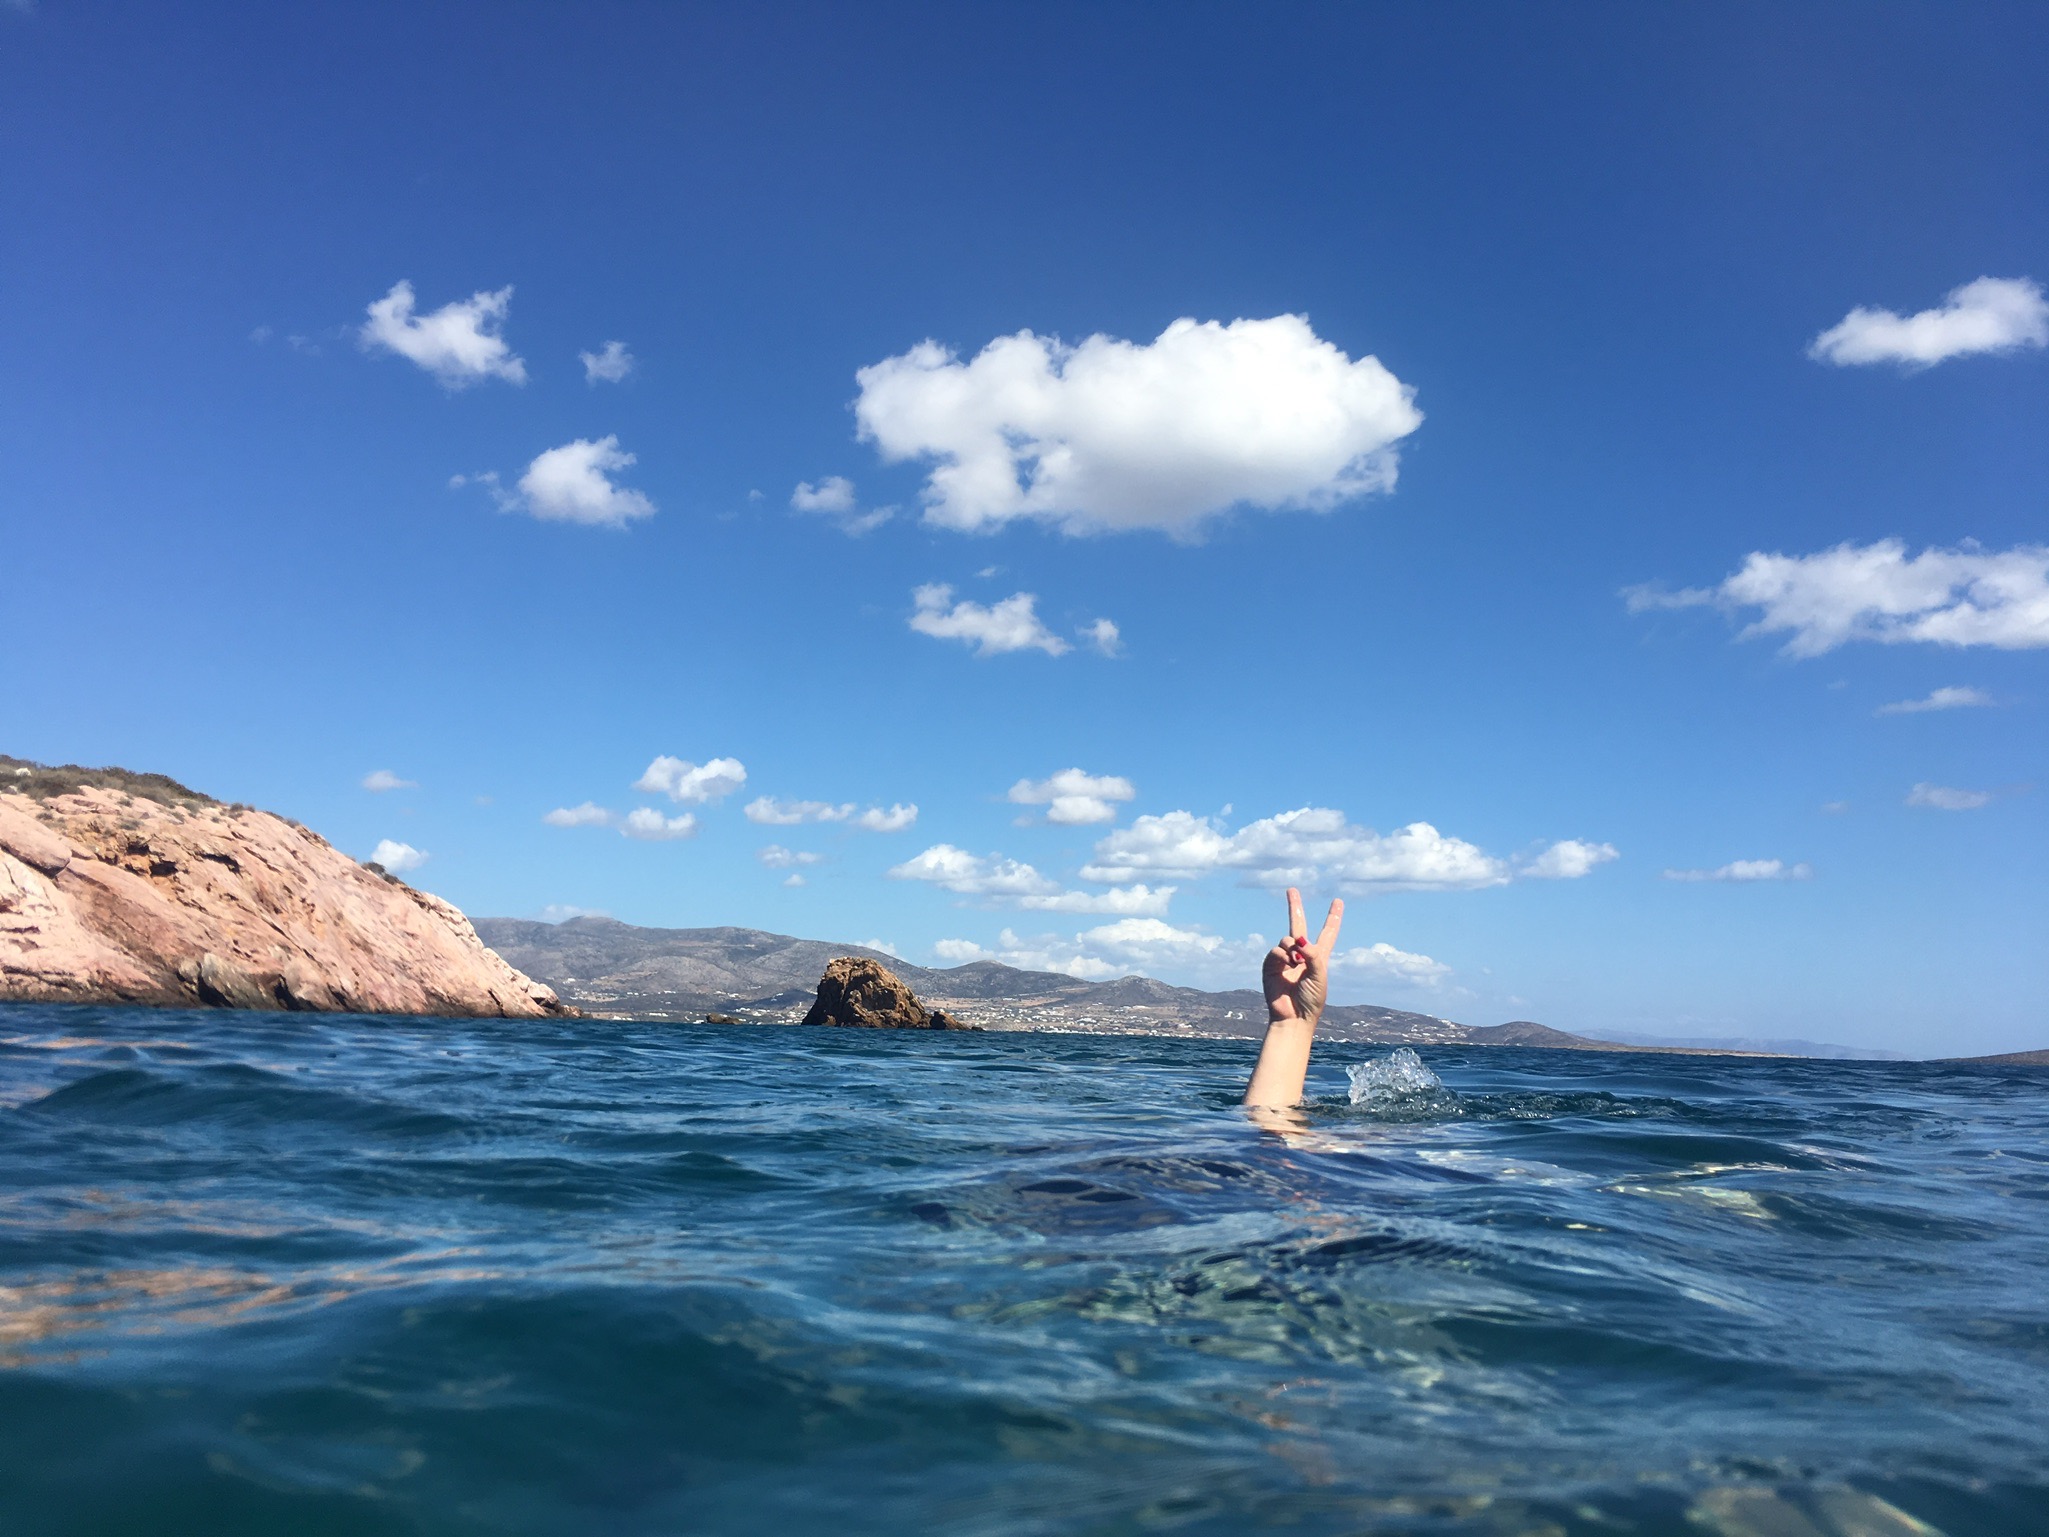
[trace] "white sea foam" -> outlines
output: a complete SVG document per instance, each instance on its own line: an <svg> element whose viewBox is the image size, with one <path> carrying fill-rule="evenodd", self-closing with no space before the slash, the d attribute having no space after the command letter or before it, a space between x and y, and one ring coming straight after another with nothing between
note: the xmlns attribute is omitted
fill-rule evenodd
<svg viewBox="0 0 2049 1537"><path fill-rule="evenodd" d="M1399 1104L1417 1097L1442 1091L1444 1087L1440 1079L1423 1063L1415 1051L1408 1047L1399 1047L1386 1057L1347 1066L1350 1083L1350 1103L1355 1106L1378 1107Z"/></svg>

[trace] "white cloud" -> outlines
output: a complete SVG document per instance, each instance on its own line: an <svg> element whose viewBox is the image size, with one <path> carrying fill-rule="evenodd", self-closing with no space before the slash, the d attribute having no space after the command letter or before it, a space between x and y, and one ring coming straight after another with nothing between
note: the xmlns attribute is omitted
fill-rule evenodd
<svg viewBox="0 0 2049 1537"><path fill-rule="evenodd" d="M361 782L361 788L374 793L385 793L405 789L419 788L417 782L404 779L388 769L378 769L365 776Z"/></svg>
<svg viewBox="0 0 2049 1537"><path fill-rule="evenodd" d="M789 888L800 888L809 885L806 877L800 873L794 872L785 877L781 884Z"/></svg>
<svg viewBox="0 0 2049 1537"><path fill-rule="evenodd" d="M1392 489L1397 469L1393 445L1421 424L1409 390L1372 356L1353 359L1315 334L1305 316L1285 315L1225 324L1178 319L1149 345L1095 335L1073 346L1026 331L993 340L967 364L932 340L858 372L856 415L861 439L875 443L885 460L934 460L924 493L927 522L959 530L989 530L1018 518L1040 519L1072 534L1153 529L1188 538L1233 506L1324 511L1364 493Z"/></svg>
<svg viewBox="0 0 2049 1537"><path fill-rule="evenodd" d="M1738 860L1713 870L1686 870L1668 869L1663 872L1664 879L1687 882L1739 882L1794 881L1811 879L1813 872L1807 863L1788 865L1778 859Z"/></svg>
<svg viewBox="0 0 2049 1537"><path fill-rule="evenodd" d="M637 456L619 449L616 434L597 440L578 439L537 455L520 478L516 496L499 495L502 507L524 510L539 519L621 528L634 519L653 516L657 507L644 493L617 485L608 476L635 463Z"/></svg>
<svg viewBox="0 0 2049 1537"><path fill-rule="evenodd" d="M878 952L902 960L902 953L892 942L872 938L855 942L858 947Z"/></svg>
<svg viewBox="0 0 2049 1537"><path fill-rule="evenodd" d="M1026 864L994 854L985 857L975 856L944 842L931 847L886 872L891 879L928 882L958 894L983 897L1012 898L1027 896L1051 896L1059 891L1058 884Z"/></svg>
<svg viewBox="0 0 2049 1537"><path fill-rule="evenodd" d="M1556 842L1519 867L1518 874L1528 878L1549 879L1577 879L1589 874L1595 866L1619 858L1619 851L1611 844L1597 844L1581 840L1570 839Z"/></svg>
<svg viewBox="0 0 2049 1537"><path fill-rule="evenodd" d="M915 824L920 810L915 804L896 803L887 808L872 806L858 812L854 803L832 803L804 800L786 801L763 795L747 804L743 815L759 825L784 826L831 823L847 823L862 830L884 833L901 831Z"/></svg>
<svg viewBox="0 0 2049 1537"><path fill-rule="evenodd" d="M817 484L801 481L792 494L790 504L797 511L819 514L832 518L844 532L852 536L866 533L888 521L896 513L893 505L861 511L853 483L843 476L828 476Z"/></svg>
<svg viewBox="0 0 2049 1537"><path fill-rule="evenodd" d="M1100 618L1082 627L1079 632L1085 640L1104 656L1115 657L1122 653L1121 633L1118 626L1107 618Z"/></svg>
<svg viewBox="0 0 2049 1537"><path fill-rule="evenodd" d="M1942 786L1924 782L1913 785L1904 803L1911 807L1955 811L1980 809L1989 804L1993 797L1990 792Z"/></svg>
<svg viewBox="0 0 2049 1537"><path fill-rule="evenodd" d="M455 390L492 377L522 385L526 380L526 367L497 332L508 311L512 288L477 292L465 301L452 302L425 316L414 315L415 297L410 281L400 280L385 297L368 306L368 319L358 334L362 345L369 350L382 349L406 358L434 375L444 386Z"/></svg>
<svg viewBox="0 0 2049 1537"><path fill-rule="evenodd" d="M625 343L616 339L605 343L601 352L580 351L578 355L584 367L587 384L594 385L600 382L621 382L635 370L636 362Z"/></svg>
<svg viewBox="0 0 2049 1537"><path fill-rule="evenodd" d="M817 484L800 482L791 496L791 505L795 510L835 515L854 513L858 505L854 484L846 477L830 475Z"/></svg>
<svg viewBox="0 0 2049 1537"><path fill-rule="evenodd" d="M642 807L630 811L620 825L620 830L625 837L646 841L665 841L692 837L695 833L699 824L695 815L687 812L673 817L665 817L657 809Z"/></svg>
<svg viewBox="0 0 2049 1537"><path fill-rule="evenodd" d="M542 819L546 825L564 828L592 826L614 826L618 820L616 814L587 800L576 807L557 808L545 813Z"/></svg>
<svg viewBox="0 0 2049 1537"><path fill-rule="evenodd" d="M1333 974L1347 972L1389 982L1434 988L1451 973L1452 968L1425 955L1401 950L1385 942L1377 942L1370 946L1335 952L1329 960Z"/></svg>
<svg viewBox="0 0 2049 1537"><path fill-rule="evenodd" d="M1080 825L1113 821L1117 814L1112 802L1128 802L1136 796L1130 780L1115 776L1093 776L1078 768L1069 768L1038 782L1020 778L1009 790L1006 798L1014 804L1047 806L1046 821L1061 825Z"/></svg>
<svg viewBox="0 0 2049 1537"><path fill-rule="evenodd" d="M854 818L854 825L865 830L880 833L892 833L905 830L916 823L920 809L915 804L895 803L887 808L869 807Z"/></svg>
<svg viewBox="0 0 2049 1537"><path fill-rule="evenodd" d="M587 801L575 807L553 809L541 818L547 825L564 828L595 827L615 828L625 837L643 841L665 841L692 837L698 829L697 817L687 812L669 819L653 808L636 808L623 816Z"/></svg>
<svg viewBox="0 0 2049 1537"><path fill-rule="evenodd" d="M821 863L824 856L815 852L793 850L780 845L772 844L758 850L756 856L763 865L771 869L787 869Z"/></svg>
<svg viewBox="0 0 2049 1537"><path fill-rule="evenodd" d="M928 584L914 589L915 611L909 622L911 629L940 639L956 639L975 646L979 657L1036 648L1056 657L1071 649L1067 642L1046 629L1035 614L1036 595L1020 592L989 607L966 599L951 603L952 587L944 584Z"/></svg>
<svg viewBox="0 0 2049 1537"><path fill-rule="evenodd" d="M1127 880L1143 875L1196 878L1223 866L1233 851L1232 841L1208 820L1180 810L1137 818L1133 825L1097 842L1094 862L1080 871L1085 879L1108 882Z"/></svg>
<svg viewBox="0 0 2049 1537"><path fill-rule="evenodd" d="M1941 306L1904 317L1890 310L1862 307L1851 310L1841 322L1817 336L1807 351L1812 359L1838 365L1896 363L1913 372L1950 358L1977 353L1997 353L2049 345L2049 301L2033 280L1982 277L1947 293Z"/></svg>
<svg viewBox="0 0 2049 1537"><path fill-rule="evenodd" d="M1173 886L1153 888L1140 884L1098 892L1067 890L1032 866L997 854L978 857L949 844L938 844L886 872L893 879L922 881L954 893L1033 911L1129 917L1163 917L1176 890Z"/></svg>
<svg viewBox="0 0 2049 1537"><path fill-rule="evenodd" d="M1149 917L1164 917L1178 888L1170 885L1154 888L1140 883L1125 887L1114 887L1102 892L1063 890L1048 894L1026 895L1016 899L1015 905L1023 910L1089 915Z"/></svg>
<svg viewBox="0 0 2049 1537"><path fill-rule="evenodd" d="M555 925L579 917L610 917L608 911L567 904L546 904L537 916L539 921Z"/></svg>
<svg viewBox="0 0 2049 1537"><path fill-rule="evenodd" d="M1180 928L1152 917L1132 917L1086 930L1067 938L1049 934L1025 938L1007 928L1001 931L996 949L963 939L941 939L932 946L936 956L952 965L987 959L1026 970L1056 972L1095 982L1135 973L1154 975L1162 971L1209 980L1232 980L1242 985L1256 973L1267 942L1257 934L1235 941L1193 929Z"/></svg>
<svg viewBox="0 0 2049 1537"><path fill-rule="evenodd" d="M1304 807L1255 822L1228 836L1213 822L1182 811L1143 817L1097 842L1092 862L1080 871L1084 879L1107 882L1127 881L1143 876L1195 878L1221 868L1240 871L1246 884L1273 887L1329 881L1354 889L1409 890L1463 890L1505 884L1511 876L1506 864L1463 840L1441 834L1430 823L1416 822L1385 835L1349 823L1341 811Z"/></svg>
<svg viewBox="0 0 2049 1537"><path fill-rule="evenodd" d="M377 843L371 855L370 861L395 874L404 873L418 868L430 858L429 854L403 842L384 838Z"/></svg>
<svg viewBox="0 0 2049 1537"><path fill-rule="evenodd" d="M1738 571L1714 588L1661 592L1647 586L1624 589L1629 611L1704 606L1761 611L1741 637L1788 632L1785 654L1811 658L1852 640L2026 649L2049 646L2049 546L2019 546L2004 552L1985 552L1972 545L1948 550L1931 548L1910 559L1901 540L1888 539L1863 547L1848 543L1805 557L1752 552Z"/></svg>
<svg viewBox="0 0 2049 1537"><path fill-rule="evenodd" d="M697 804L719 800L741 787L747 779L746 769L737 759L715 757L701 766L669 755L658 755L632 787L644 793L667 795L672 801Z"/></svg>
<svg viewBox="0 0 2049 1537"><path fill-rule="evenodd" d="M785 801L763 795L748 803L742 810L748 821L761 825L790 826L811 823L829 823L847 821L856 812L853 803L837 805L815 801Z"/></svg>
<svg viewBox="0 0 2049 1537"><path fill-rule="evenodd" d="M1874 713L1879 716L1910 714L1975 707L1988 707L1996 704L1992 696L1974 687L1947 686L1935 688L1926 698L1898 701L1880 706Z"/></svg>
<svg viewBox="0 0 2049 1537"><path fill-rule="evenodd" d="M1835 815L1846 814L1851 808L1851 803L1845 800L1835 800L1822 803L1820 809L1824 814Z"/></svg>

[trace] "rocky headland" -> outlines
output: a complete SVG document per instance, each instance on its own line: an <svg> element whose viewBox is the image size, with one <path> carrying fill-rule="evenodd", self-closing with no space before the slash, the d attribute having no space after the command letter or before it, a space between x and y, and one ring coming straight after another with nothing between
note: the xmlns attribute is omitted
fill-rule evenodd
<svg viewBox="0 0 2049 1537"><path fill-rule="evenodd" d="M0 1000L84 1002L472 1016L528 1017L579 1013L488 949L458 908L340 852L305 827L250 807L223 804L167 778L113 769L51 768L0 756Z"/></svg>

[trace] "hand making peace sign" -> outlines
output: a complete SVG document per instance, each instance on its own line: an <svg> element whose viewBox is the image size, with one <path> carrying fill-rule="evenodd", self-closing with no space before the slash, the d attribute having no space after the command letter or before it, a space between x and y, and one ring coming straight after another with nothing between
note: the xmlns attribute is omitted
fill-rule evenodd
<svg viewBox="0 0 2049 1537"><path fill-rule="evenodd" d="M1341 928L1344 905L1342 899L1333 900L1322 928L1314 944L1307 939L1305 914L1299 891L1291 887L1287 892L1289 932L1266 956L1263 967L1263 986L1269 1014L1267 1034L1243 1103L1249 1106L1269 1108L1292 1106L1300 1101L1316 1024L1326 1003L1329 962Z"/></svg>

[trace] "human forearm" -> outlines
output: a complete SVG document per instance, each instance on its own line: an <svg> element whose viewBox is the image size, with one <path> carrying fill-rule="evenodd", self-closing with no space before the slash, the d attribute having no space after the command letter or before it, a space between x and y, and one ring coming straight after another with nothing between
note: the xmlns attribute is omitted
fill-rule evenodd
<svg viewBox="0 0 2049 1537"><path fill-rule="evenodd" d="M1322 931L1314 945L1306 938L1306 926L1299 892L1291 887L1287 892L1289 927L1287 935L1266 955L1261 979L1268 1008L1268 1025L1243 1104L1257 1109L1283 1109L1300 1104L1315 1031L1327 997L1328 964L1342 923L1343 901L1333 900Z"/></svg>
<svg viewBox="0 0 2049 1537"><path fill-rule="evenodd" d="M1258 1108L1286 1108L1300 1104L1316 1026L1315 1018L1278 1017L1270 1012L1261 1050L1242 1103Z"/></svg>

